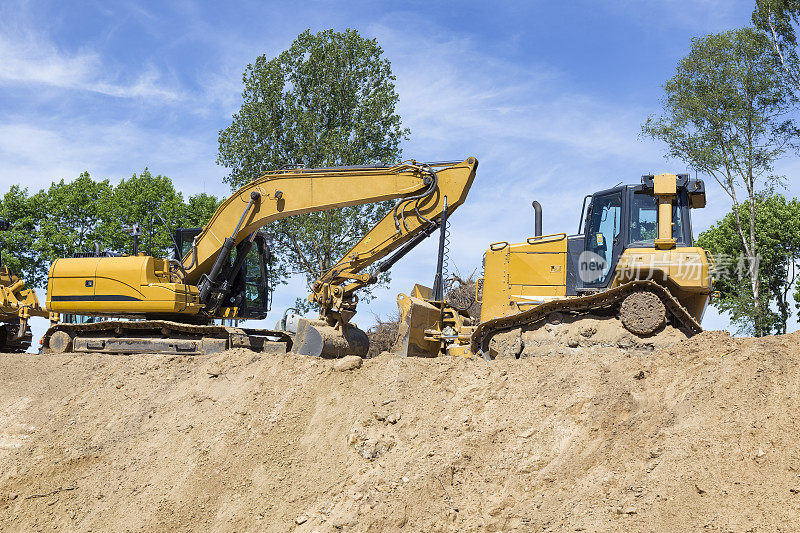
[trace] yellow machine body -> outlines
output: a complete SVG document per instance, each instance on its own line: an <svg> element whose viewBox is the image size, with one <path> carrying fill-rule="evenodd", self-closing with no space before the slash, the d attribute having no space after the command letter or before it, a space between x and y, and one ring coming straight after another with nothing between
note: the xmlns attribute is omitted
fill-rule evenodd
<svg viewBox="0 0 800 533"><path fill-rule="evenodd" d="M47 318L51 315L40 306L35 290L26 287L24 281L5 266L0 266L0 351L25 351L30 345L30 330L28 326L28 319L34 316Z"/></svg>
<svg viewBox="0 0 800 533"><path fill-rule="evenodd" d="M47 313L40 307L35 291L26 287L25 282L5 266L0 266L0 319L5 320L10 317L27 316L47 316Z"/></svg>
<svg viewBox="0 0 800 533"><path fill-rule="evenodd" d="M482 280L481 322L514 315L546 302L566 298L567 244L566 233L547 236L530 238L524 243L516 244L500 243L493 245L486 253L484 276ZM633 280L652 279L665 284L690 314L698 319L702 317L711 293L710 262L708 254L700 247L684 247L665 250L654 248L628 248L620 256L610 288L616 287Z"/></svg>
<svg viewBox="0 0 800 533"><path fill-rule="evenodd" d="M545 301L565 297L566 289L567 235L562 233L538 238L532 237L524 243L512 244L501 242L492 244L486 253L482 289L481 321L513 315Z"/></svg>
<svg viewBox="0 0 800 533"><path fill-rule="evenodd" d="M620 257L612 287L617 287L634 280L651 279L664 285L689 313L693 317L700 323L713 291L712 272L714 264L710 254L700 247L682 247L665 250L649 248L630 248L624 251Z"/></svg>
<svg viewBox="0 0 800 533"><path fill-rule="evenodd" d="M52 312L100 316L107 315L142 315L163 314L196 315L200 310L197 287L176 282L167 260L144 256L124 256L120 257L91 257L58 259L50 266L46 305Z"/></svg>

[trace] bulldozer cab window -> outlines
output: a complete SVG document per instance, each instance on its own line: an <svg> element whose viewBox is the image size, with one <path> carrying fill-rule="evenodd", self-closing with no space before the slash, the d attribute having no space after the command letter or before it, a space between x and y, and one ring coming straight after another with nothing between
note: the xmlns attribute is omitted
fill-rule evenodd
<svg viewBox="0 0 800 533"><path fill-rule="evenodd" d="M596 278L592 280L583 280L591 284L605 284L614 262L614 252L620 242L622 202L622 195L620 191L593 197L589 222L587 229L587 245L586 250L596 254L596 262L598 266L596 270Z"/></svg>
<svg viewBox="0 0 800 533"><path fill-rule="evenodd" d="M630 246L652 246L658 234L657 215L658 210L656 197L648 193L636 191L632 193L629 241ZM682 210L676 201L672 208L673 228L672 236L679 243L683 243L684 237Z"/></svg>

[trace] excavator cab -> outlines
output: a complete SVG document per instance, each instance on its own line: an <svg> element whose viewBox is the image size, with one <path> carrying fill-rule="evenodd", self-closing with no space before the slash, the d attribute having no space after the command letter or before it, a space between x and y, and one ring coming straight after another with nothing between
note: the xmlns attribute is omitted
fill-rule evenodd
<svg viewBox="0 0 800 533"><path fill-rule="evenodd" d="M242 241L235 246L219 274L219 279L226 283L228 288L218 299L218 306L225 317L240 320L251 319L260 320L265 318L271 307L271 288L269 284L270 265L272 257L268 243L268 235L261 231L255 231L250 238ZM193 240L202 232L202 228L179 228L174 231L174 257L181 258L191 251Z"/></svg>
<svg viewBox="0 0 800 533"><path fill-rule="evenodd" d="M254 236L251 247L247 251L247 241L244 241L237 246L230 260L230 268L233 269L239 254L245 254L245 258L238 272L232 272L228 274L233 280L226 307L236 310L236 317L242 319L265 319L270 309L271 293L269 282L269 266L271 257L265 236L258 231Z"/></svg>

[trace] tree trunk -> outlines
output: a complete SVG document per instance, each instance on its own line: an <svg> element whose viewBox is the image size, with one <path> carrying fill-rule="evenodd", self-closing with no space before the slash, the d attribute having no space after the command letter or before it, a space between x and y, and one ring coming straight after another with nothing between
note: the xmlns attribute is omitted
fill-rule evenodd
<svg viewBox="0 0 800 533"><path fill-rule="evenodd" d="M760 296L760 289L759 262L755 232L755 224L756 210L754 192L749 188L749 196L750 218L749 224L750 254L749 253L751 283L753 298L753 308L755 315L755 336L760 337L765 335L764 326L764 318L761 307Z"/></svg>
<svg viewBox="0 0 800 533"><path fill-rule="evenodd" d="M764 335L764 330L763 317L761 312L760 297L760 283L758 271L757 257L752 256L747 258L750 263L750 268L751 286L753 297L754 324L755 336L760 337Z"/></svg>

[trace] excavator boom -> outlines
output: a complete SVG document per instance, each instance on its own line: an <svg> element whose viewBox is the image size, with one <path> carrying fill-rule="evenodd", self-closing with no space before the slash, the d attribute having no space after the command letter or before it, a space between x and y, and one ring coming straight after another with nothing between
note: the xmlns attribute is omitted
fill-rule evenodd
<svg viewBox="0 0 800 533"><path fill-rule="evenodd" d="M196 284L202 275L210 272L226 238L232 238L235 246L257 230L277 220L291 216L395 199L424 190L429 177L424 165L411 161L388 167L349 167L322 169L292 169L269 174L252 181L235 192L220 206L195 241L193 250L183 258L187 283Z"/></svg>

